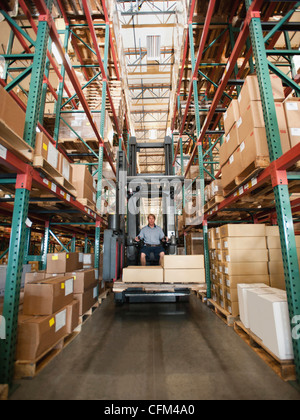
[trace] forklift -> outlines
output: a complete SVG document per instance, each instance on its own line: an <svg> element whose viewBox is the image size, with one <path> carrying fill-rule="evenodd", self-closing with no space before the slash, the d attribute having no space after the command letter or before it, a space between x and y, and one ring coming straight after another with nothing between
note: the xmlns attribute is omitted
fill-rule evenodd
<svg viewBox="0 0 300 420"><path fill-rule="evenodd" d="M138 143L135 137L131 137L129 141L129 159L130 165L127 165L127 160L124 151L118 151L117 167L116 200L115 214L108 214L108 228L104 234L103 281L117 283L122 277L122 271L125 267L141 265L140 255L143 242L135 241L141 230L141 202L144 198L148 200L155 199L160 200L162 211L162 228L168 241L163 241L162 245L166 255L177 255L178 233L176 229L176 216L175 205L176 185L179 181L181 187L184 181L183 177L173 176L172 153L172 142L171 137L166 137L164 143ZM136 302L175 302L189 296L191 292L187 289L175 289L171 291L157 290L148 293L142 288L127 284L123 291L115 291L115 303ZM137 153L142 149L152 149L163 148L165 157L165 173L152 175L142 174L137 174ZM159 260L155 258L154 254L150 254L146 261L148 266L159 265ZM168 188L163 188L166 181Z"/></svg>

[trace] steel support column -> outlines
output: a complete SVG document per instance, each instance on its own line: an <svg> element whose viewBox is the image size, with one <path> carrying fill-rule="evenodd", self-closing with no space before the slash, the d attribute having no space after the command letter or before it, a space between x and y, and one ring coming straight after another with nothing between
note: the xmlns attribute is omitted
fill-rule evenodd
<svg viewBox="0 0 300 420"><path fill-rule="evenodd" d="M280 171L273 165L271 176L274 190L279 229L283 259L287 295L290 319L292 330L299 323L300 315L300 308L299 304L300 298L300 278L296 244L288 185L287 175L286 171ZM271 81L261 22L260 15L256 13L252 13L250 24L250 33L256 65L256 68L261 94L268 144L271 162L273 162L282 156L282 150L279 130L276 115L274 99L272 93ZM293 339L294 357L298 382L300 382L300 340L293 335ZM246 4L249 8L252 4L251 0L246 0Z"/></svg>

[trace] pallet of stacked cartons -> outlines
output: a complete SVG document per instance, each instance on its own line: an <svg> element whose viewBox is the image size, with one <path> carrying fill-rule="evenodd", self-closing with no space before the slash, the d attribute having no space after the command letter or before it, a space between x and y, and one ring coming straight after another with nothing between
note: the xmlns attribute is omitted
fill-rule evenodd
<svg viewBox="0 0 300 420"><path fill-rule="evenodd" d="M0 85L0 156L5 158L7 154L7 150L11 151L25 162L32 162L33 158L33 149L23 140L23 136L25 127L25 121L26 115L25 113L7 91Z"/></svg>
<svg viewBox="0 0 300 420"><path fill-rule="evenodd" d="M269 255L269 261L268 263L269 267L270 281L270 285L275 288L286 290L286 287L284 273L283 258L280 239L279 226L267 226L266 229L267 246ZM296 236L296 244L298 256L298 262L300 266L300 236Z"/></svg>
<svg viewBox="0 0 300 420"><path fill-rule="evenodd" d="M224 196L228 196L240 185L259 173L263 169L270 165L270 161L262 105L258 81L256 76L252 75L247 77L238 100L238 106L235 102L234 108L227 110L231 116L231 121L239 115L229 133L225 137L225 141L220 150L220 163L222 167L222 183L224 190ZM290 145L283 105L282 102L285 99L282 82L277 76L271 76L273 94L275 101L276 111L278 122L283 153L289 150Z"/></svg>
<svg viewBox="0 0 300 420"><path fill-rule="evenodd" d="M268 261L268 253L266 243L266 236L265 225L231 224L220 227L220 245L222 257L222 262L221 266L225 288L225 306L230 313L234 316L238 316L239 312L238 302L237 285L240 283L265 283L269 286Z"/></svg>
<svg viewBox="0 0 300 420"><path fill-rule="evenodd" d="M79 270L83 268L83 262L80 257L80 253L72 253L62 252L60 253L49 253L47 256L47 263L46 274L63 274L74 271Z"/></svg>
<svg viewBox="0 0 300 420"><path fill-rule="evenodd" d="M61 351L64 346L64 341L73 331L79 323L79 304L74 301L73 289L74 281L73 277L69 276L58 276L50 279L38 280L26 284L25 289L22 313L19 315L15 371L16 377L32 377L36 375L41 368L57 354Z"/></svg>
<svg viewBox="0 0 300 420"><path fill-rule="evenodd" d="M206 187L206 200L207 202L204 207L204 211L206 212L213 208L219 204L224 200L222 182L222 180L218 179L217 179L213 181Z"/></svg>

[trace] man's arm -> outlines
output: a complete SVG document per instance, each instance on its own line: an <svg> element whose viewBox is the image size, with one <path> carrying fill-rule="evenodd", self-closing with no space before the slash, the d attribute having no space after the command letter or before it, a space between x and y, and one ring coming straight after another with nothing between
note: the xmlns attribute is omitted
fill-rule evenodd
<svg viewBox="0 0 300 420"><path fill-rule="evenodd" d="M144 232L144 228L143 228L140 233L135 239L137 242L141 242L139 241L145 239Z"/></svg>

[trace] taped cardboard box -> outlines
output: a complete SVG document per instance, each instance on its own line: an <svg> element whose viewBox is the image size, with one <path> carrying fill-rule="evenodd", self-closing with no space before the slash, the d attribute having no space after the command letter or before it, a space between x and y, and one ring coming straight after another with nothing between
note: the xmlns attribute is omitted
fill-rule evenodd
<svg viewBox="0 0 300 420"><path fill-rule="evenodd" d="M268 262L269 260L268 250L266 249L250 250L247 249L245 250L241 249L243 250L232 250L229 252L228 250L222 251L222 261L225 262L237 263L240 262Z"/></svg>
<svg viewBox="0 0 300 420"><path fill-rule="evenodd" d="M164 272L164 283L179 283L179 284L183 283L185 284L194 283L198 284L199 283L205 283L205 270L203 269L165 269Z"/></svg>
<svg viewBox="0 0 300 420"><path fill-rule="evenodd" d="M188 256L173 256L165 255L164 259L163 260L162 267L165 269L204 269L204 256L202 255L192 256L186 255Z"/></svg>
<svg viewBox="0 0 300 420"><path fill-rule="evenodd" d="M83 293L94 285L96 280L95 275L95 271L94 269L90 269L86 270L82 269L83 270L79 270L68 273L66 273L66 276L72 276L74 279L74 293L79 294L79 293Z"/></svg>
<svg viewBox="0 0 300 420"><path fill-rule="evenodd" d="M224 113L224 124L225 134L227 135L231 130L236 121L238 121L240 114L239 101L237 100L232 100L228 108L226 113Z"/></svg>
<svg viewBox="0 0 300 420"><path fill-rule="evenodd" d="M276 273L277 274L270 274L270 286L274 288L277 288L281 290L286 290L286 285L285 281L284 274L280 274Z"/></svg>
<svg viewBox="0 0 300 420"><path fill-rule="evenodd" d="M256 75L250 75L246 77L246 78L242 89L238 99L239 103L240 110L241 116L246 109L250 101L261 101L260 90L258 80ZM285 96L282 81L279 77L273 74L270 74L271 83L272 87L273 97L276 102L282 102L285 100Z"/></svg>
<svg viewBox="0 0 300 420"><path fill-rule="evenodd" d="M266 233L265 226L264 224L227 224L220 227L220 235L222 239L224 238L235 237L239 237L241 241L245 238L248 237L265 237Z"/></svg>
<svg viewBox="0 0 300 420"><path fill-rule="evenodd" d="M64 277L58 277L51 279L41 280L26 284L24 293L23 312L24 315L50 315L56 312L73 301L73 287L74 281L73 277L66 276Z"/></svg>
<svg viewBox="0 0 300 420"><path fill-rule="evenodd" d="M233 301L233 302L225 298L225 309L234 317L238 317L239 313L239 308L238 303L237 301Z"/></svg>
<svg viewBox="0 0 300 420"><path fill-rule="evenodd" d="M98 299L98 284L94 282L94 285L83 293L78 294L74 294L74 299L78 301L79 303L79 312L80 316L84 315L87 312L97 303Z"/></svg>
<svg viewBox="0 0 300 420"><path fill-rule="evenodd" d="M281 245L280 238L279 236L267 236L267 247L270 249L281 249ZM298 234L296 237L295 235L296 247L299 248L300 248L300 237Z"/></svg>
<svg viewBox="0 0 300 420"><path fill-rule="evenodd" d="M223 238L222 241L222 249L225 250L229 250L229 254L231 250L242 250L265 249L267 248L266 237L262 236L258 236L260 237L233 237Z"/></svg>
<svg viewBox="0 0 300 420"><path fill-rule="evenodd" d="M230 157L240 145L239 133L237 124L235 123L230 132L225 137L225 138L224 142L220 148L220 163L221 167L223 167Z"/></svg>
<svg viewBox="0 0 300 420"><path fill-rule="evenodd" d="M47 271L46 269L47 274L64 274L70 272L76 271L83 268L83 263L79 261L79 253L71 253L61 252L63 253L48 254L47 257Z"/></svg>
<svg viewBox="0 0 300 420"><path fill-rule="evenodd" d="M49 165L53 168L59 173L60 167L60 156L59 158L60 153L44 133L37 133L35 147L35 156L34 165L39 165L43 163L39 161L37 161L37 158L41 158L48 162Z"/></svg>
<svg viewBox="0 0 300 420"><path fill-rule="evenodd" d="M222 168L222 185L223 189L226 189L235 179L235 178L239 176L244 168L243 165L240 150L240 145L236 150L229 158Z"/></svg>
<svg viewBox="0 0 300 420"><path fill-rule="evenodd" d="M67 311L67 317L66 324L67 334L72 334L75 329L79 326L80 321L79 316L80 318L80 304L78 300L74 300L66 307Z"/></svg>
<svg viewBox="0 0 300 420"><path fill-rule="evenodd" d="M17 337L16 360L27 361L34 361L50 349L63 338L67 335L67 308L65 307L51 315L45 316L32 316L20 315L18 321L18 333Z"/></svg>
<svg viewBox="0 0 300 420"><path fill-rule="evenodd" d="M69 182L72 183L73 176L73 169L69 161L60 153L59 156L59 171L64 178Z"/></svg>
<svg viewBox="0 0 300 420"><path fill-rule="evenodd" d="M256 274L258 275L235 275L231 276L229 275L225 275L225 283L226 287L237 287L238 284L245 284L262 283L268 286L270 285L270 279L269 274L260 275Z"/></svg>
<svg viewBox="0 0 300 420"><path fill-rule="evenodd" d="M146 266L147 267L137 266L131 266L123 270L123 282L126 283L163 283L164 279L163 268L159 266L150 267Z"/></svg>
<svg viewBox="0 0 300 420"><path fill-rule="evenodd" d="M269 274L268 267L268 263L266 262L256 262L254 263L243 262L239 263L225 263L223 264L224 268L224 274L231 276L260 275L267 275Z"/></svg>

